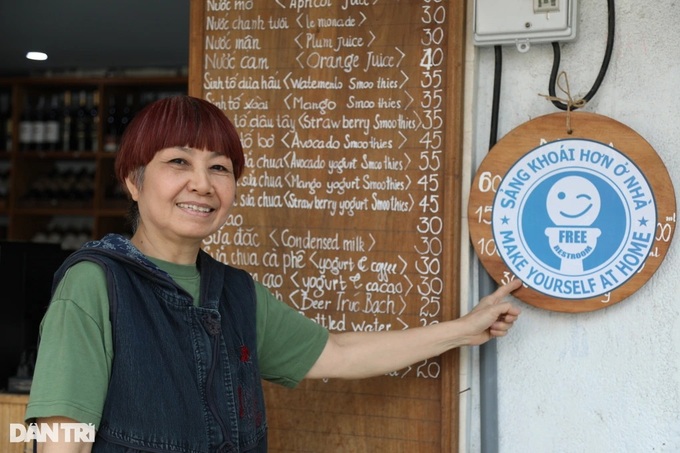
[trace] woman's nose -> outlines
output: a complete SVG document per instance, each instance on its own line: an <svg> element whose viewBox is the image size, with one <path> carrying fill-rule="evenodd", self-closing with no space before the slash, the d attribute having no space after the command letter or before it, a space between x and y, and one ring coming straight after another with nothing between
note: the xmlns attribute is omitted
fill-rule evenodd
<svg viewBox="0 0 680 453"><path fill-rule="evenodd" d="M212 183L210 178L207 172L203 170L196 169L192 173L189 185L190 190L195 191L201 193L212 193Z"/></svg>

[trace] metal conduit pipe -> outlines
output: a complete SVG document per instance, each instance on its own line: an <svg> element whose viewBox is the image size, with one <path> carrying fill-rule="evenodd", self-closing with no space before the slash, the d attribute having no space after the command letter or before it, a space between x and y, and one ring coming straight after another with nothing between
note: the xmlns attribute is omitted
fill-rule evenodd
<svg viewBox="0 0 680 453"><path fill-rule="evenodd" d="M493 338L479 347L480 387L480 431L481 437L480 441L481 453L498 453L499 449L498 404L498 383L497 360L497 341ZM496 285L493 280L480 265L479 280L479 292L480 296L491 294L495 289Z"/></svg>

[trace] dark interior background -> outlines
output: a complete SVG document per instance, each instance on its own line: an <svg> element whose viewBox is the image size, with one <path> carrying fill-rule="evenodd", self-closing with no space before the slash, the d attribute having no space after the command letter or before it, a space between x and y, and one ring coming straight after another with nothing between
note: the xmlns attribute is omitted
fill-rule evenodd
<svg viewBox="0 0 680 453"><path fill-rule="evenodd" d="M133 75L185 75L188 61L190 0L0 0L0 77L46 76L53 75L74 76ZM31 363L37 339L38 325L45 311L45 305L49 297L53 273L66 256L58 245L0 241L0 282L4 289L0 301L0 390L7 387L9 377L16 375L21 366L16 366L23 359ZM27 51L42 51L48 54L47 61L29 61L25 57Z"/></svg>
<svg viewBox="0 0 680 453"><path fill-rule="evenodd" d="M78 69L93 72L109 71L114 72L130 68L152 68L185 71L188 60L189 28L189 5L191 0L0 0L0 76L19 76L71 72ZM28 50L44 51L49 56L47 61L31 61L24 58Z"/></svg>

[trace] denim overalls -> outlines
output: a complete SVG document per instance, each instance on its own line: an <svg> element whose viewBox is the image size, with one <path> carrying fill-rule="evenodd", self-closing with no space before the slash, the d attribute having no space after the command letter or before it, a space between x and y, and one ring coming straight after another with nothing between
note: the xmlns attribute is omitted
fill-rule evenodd
<svg viewBox="0 0 680 453"><path fill-rule="evenodd" d="M100 264L107 276L114 349L111 375L104 409L93 452L135 452L139 451L200 453L258 451L265 453L267 428L263 394L257 360L255 294L252 278L245 272L223 264L201 251L197 262L201 277L200 304L195 307L190 296L165 273L147 259L126 239L117 235L107 235L100 241L89 242L69 257L55 275L55 287L68 268L77 262L87 260ZM85 369L82 379L88 378Z"/></svg>

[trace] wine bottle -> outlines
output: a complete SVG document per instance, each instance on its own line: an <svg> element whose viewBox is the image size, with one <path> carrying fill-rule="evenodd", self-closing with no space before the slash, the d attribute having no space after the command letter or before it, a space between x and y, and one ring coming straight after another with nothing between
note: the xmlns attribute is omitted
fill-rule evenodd
<svg viewBox="0 0 680 453"><path fill-rule="evenodd" d="M87 109L87 92L83 90L79 92L78 107L74 118L75 124L75 150L80 151L85 151L88 146L88 135L89 129L88 122L90 118Z"/></svg>
<svg viewBox="0 0 680 453"><path fill-rule="evenodd" d="M47 227L46 236L46 241L50 243L61 244L63 235L63 226L55 222L50 222Z"/></svg>
<svg viewBox="0 0 680 453"><path fill-rule="evenodd" d="M44 185L42 188L42 196L43 200L48 202L52 206L57 206L61 195L60 178L60 172L59 168L55 166L50 172L47 176L44 181Z"/></svg>
<svg viewBox="0 0 680 453"><path fill-rule="evenodd" d="M32 124L33 129L32 134L32 145L31 149L38 150L42 150L45 145L45 132L46 128L45 107L46 107L45 96L41 94L38 99L34 112L34 116Z"/></svg>
<svg viewBox="0 0 680 453"><path fill-rule="evenodd" d="M56 150L61 148L60 141L62 135L60 130L61 124L59 120L60 110L60 102L58 94L54 93L51 97L50 106L45 123L45 148L52 151Z"/></svg>
<svg viewBox="0 0 680 453"><path fill-rule="evenodd" d="M63 103L63 108L61 114L61 124L60 129L62 134L61 139L62 150L67 151L75 149L73 145L75 137L73 130L75 123L73 120L73 96L71 91L67 90L64 92Z"/></svg>
<svg viewBox="0 0 680 453"><path fill-rule="evenodd" d="M31 148L33 143L33 121L30 98L27 95L24 100L24 104L21 115L19 126L19 146L21 150L27 150Z"/></svg>
<svg viewBox="0 0 680 453"><path fill-rule="evenodd" d="M93 187L93 179L91 174L87 168L83 168L77 173L72 189L73 199L83 203L92 201L93 195L92 191Z"/></svg>
<svg viewBox="0 0 680 453"><path fill-rule="evenodd" d="M133 115L134 103L134 96L131 92L126 97L125 103L122 110L120 119L119 136L123 133L128 124L131 120Z"/></svg>
<svg viewBox="0 0 680 453"><path fill-rule="evenodd" d="M69 167L64 169L56 169L53 184L54 182L55 193L54 197L59 200L66 200L72 198L75 178L75 171Z"/></svg>
<svg viewBox="0 0 680 453"><path fill-rule="evenodd" d="M4 201L8 198L9 186L9 168L0 168L0 201Z"/></svg>
<svg viewBox="0 0 680 453"><path fill-rule="evenodd" d="M0 95L0 150L11 151L12 137L11 138L12 132L10 92L2 92Z"/></svg>
<svg viewBox="0 0 680 453"><path fill-rule="evenodd" d="M6 120L5 127L5 150L8 151L12 151L13 147L13 139L12 118L10 114L10 117Z"/></svg>
<svg viewBox="0 0 680 453"><path fill-rule="evenodd" d="M119 133L118 135L119 120L117 116L116 97L113 93L109 96L105 132L105 136L104 151L109 152L115 152L118 148L118 141Z"/></svg>
<svg viewBox="0 0 680 453"><path fill-rule="evenodd" d="M81 226L77 231L75 243L75 249L80 248L84 244L90 240L92 236L92 230L85 226Z"/></svg>
<svg viewBox="0 0 680 453"><path fill-rule="evenodd" d="M88 93L88 103L87 101L89 118L87 123L88 127L88 149L94 151L99 151L99 93L96 89L95 91Z"/></svg>

